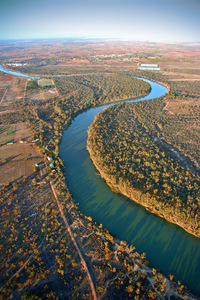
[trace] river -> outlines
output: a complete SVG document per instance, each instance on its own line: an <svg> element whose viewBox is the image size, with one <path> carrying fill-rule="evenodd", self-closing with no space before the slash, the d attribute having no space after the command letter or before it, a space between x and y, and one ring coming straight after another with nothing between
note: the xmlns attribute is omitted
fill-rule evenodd
<svg viewBox="0 0 200 300"><path fill-rule="evenodd" d="M176 280L180 280L184 284L194 293L200 296L200 239L196 238L177 226L155 215L150 213L142 207L122 195L112 192L103 179L101 179L91 161L86 148L87 132L89 125L93 122L95 115L114 103L93 108L77 116L72 122L71 126L64 132L62 141L60 147L60 156L64 159L67 182L70 190L76 203L79 203L80 210L100 223L119 239L127 241L130 245L134 245L140 253L145 252L148 259L153 266L161 271L166 275L172 274ZM168 92L167 88L155 82L144 79L151 85L151 91L149 95L132 100L126 102L142 101L160 97ZM0 65L0 71L12 74L12 75L30 77L24 74L7 70Z"/></svg>
<svg viewBox="0 0 200 300"><path fill-rule="evenodd" d="M0 64L0 71L6 73L16 76L31 78L40 79L40 78L39 76L35 76L29 75L14 71L6 69Z"/></svg>
<svg viewBox="0 0 200 300"><path fill-rule="evenodd" d="M150 213L142 207L136 204L122 195L112 192L103 179L101 179L91 161L88 153L86 149L87 131L89 126L93 121L96 114L112 104L107 104L90 110L79 115L73 120L71 126L64 132L62 141L60 147L60 154L62 159L64 159L65 169L68 186L73 195L75 202L79 204L80 211L100 223L119 239L124 240L136 247L138 252L142 253L145 252L148 259L153 266L159 269L166 275L172 274L176 280L180 280L184 284L193 292L200 295L200 240L189 234L179 227L155 215ZM168 92L167 88L153 81L145 80L151 84L151 91L148 96L132 100L126 102L141 101L159 97Z"/></svg>

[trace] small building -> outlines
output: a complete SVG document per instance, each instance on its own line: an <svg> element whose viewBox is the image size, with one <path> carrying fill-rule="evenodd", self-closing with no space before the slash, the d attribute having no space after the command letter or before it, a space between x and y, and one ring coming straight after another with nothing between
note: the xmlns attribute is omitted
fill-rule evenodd
<svg viewBox="0 0 200 300"><path fill-rule="evenodd" d="M39 141L39 139L34 139L36 140L32 140L32 143L35 143Z"/></svg>
<svg viewBox="0 0 200 300"><path fill-rule="evenodd" d="M54 159L51 157L47 157L48 161L52 161Z"/></svg>
<svg viewBox="0 0 200 300"><path fill-rule="evenodd" d="M159 66L156 64L140 64L141 67L154 67L152 68Z"/></svg>
<svg viewBox="0 0 200 300"><path fill-rule="evenodd" d="M139 69L142 70L146 70L159 71L160 69L157 64L140 64L140 65Z"/></svg>

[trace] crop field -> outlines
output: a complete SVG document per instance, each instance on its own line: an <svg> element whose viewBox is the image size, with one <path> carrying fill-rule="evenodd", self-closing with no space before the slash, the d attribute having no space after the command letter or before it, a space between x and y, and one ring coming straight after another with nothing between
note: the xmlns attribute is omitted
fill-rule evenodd
<svg viewBox="0 0 200 300"><path fill-rule="evenodd" d="M18 124L14 124L2 126L1 125L0 130L1 144L4 139L4 145L0 147L0 185L3 185L8 182L12 182L24 176L30 176L34 171L34 164L41 162L41 157L39 153L36 149L34 145L28 141L32 135L29 129L28 130L23 122ZM5 144L5 141L14 143L12 144ZM21 140L24 143L20 143Z"/></svg>
<svg viewBox="0 0 200 300"><path fill-rule="evenodd" d="M7 106L15 102L24 98L24 94L26 82L27 80L26 78L22 78L9 75L0 75L0 105L3 106Z"/></svg>
<svg viewBox="0 0 200 300"><path fill-rule="evenodd" d="M16 129L16 125L12 124L10 125L1 125L0 128L0 145L1 145L14 142L14 138Z"/></svg>
<svg viewBox="0 0 200 300"><path fill-rule="evenodd" d="M52 80L48 79L42 79L38 80L38 85L43 88L46 87L50 87L54 85L52 82Z"/></svg>
<svg viewBox="0 0 200 300"><path fill-rule="evenodd" d="M27 88L26 86L27 90L32 89L38 89L39 88L37 80L28 80L27 83Z"/></svg>
<svg viewBox="0 0 200 300"><path fill-rule="evenodd" d="M0 185L4 185L8 182L13 182L25 176L27 177L34 173L34 167L36 163L40 163L42 160L40 155L37 151L33 146L32 144L23 144L17 143L19 144L7 145L0 147L0 155L1 159L0 166Z"/></svg>
<svg viewBox="0 0 200 300"><path fill-rule="evenodd" d="M52 98L53 97L57 96L57 93L54 85L53 80L47 79L41 79L39 80L28 80L27 83L25 98L25 101L36 100L34 101L48 100Z"/></svg>

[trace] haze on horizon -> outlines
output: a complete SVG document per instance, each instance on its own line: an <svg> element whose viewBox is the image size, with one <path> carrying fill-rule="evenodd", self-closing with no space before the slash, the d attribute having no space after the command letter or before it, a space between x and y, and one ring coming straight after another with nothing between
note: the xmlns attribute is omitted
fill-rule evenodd
<svg viewBox="0 0 200 300"><path fill-rule="evenodd" d="M21 39L63 38L75 37L82 38L109 38L123 40L143 41L166 42L200 42L200 36L199 30L200 26L200 0L99 0L37 0L33 1L21 0L3 0L0 4L0 40Z"/></svg>

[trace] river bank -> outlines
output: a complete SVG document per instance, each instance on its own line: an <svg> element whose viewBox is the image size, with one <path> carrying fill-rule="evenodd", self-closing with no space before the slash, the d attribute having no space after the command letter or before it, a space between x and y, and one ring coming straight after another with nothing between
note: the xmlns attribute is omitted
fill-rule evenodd
<svg viewBox="0 0 200 300"><path fill-rule="evenodd" d="M77 116L69 127L63 134L62 141L60 145L60 154L64 162L66 170L66 176L69 188L73 195L75 202L79 204L80 210L86 215L90 216L95 220L100 223L119 239L127 241L131 245L135 245L139 252L145 252L150 263L161 270L165 274L173 274L176 280L180 280L186 284L190 289L199 291L198 269L199 261L199 240L174 224L168 222L163 218L159 218L154 214L150 214L146 209L118 193L113 193L107 184L99 176L90 158L86 148L87 132L88 128L94 120L95 116L108 106L102 106L90 110ZM148 81L151 85L152 89L150 94L144 98L132 100L131 102L147 100L160 97L167 93L167 88L153 81Z"/></svg>
<svg viewBox="0 0 200 300"><path fill-rule="evenodd" d="M65 162L67 179L70 190L73 194L75 201L80 204L81 211L83 211L85 215L89 216L91 215L94 220L98 220L99 223L103 223L103 226L108 229L114 234L122 240L127 240L130 245L135 245L140 253L144 252L142 251L148 252L148 256L151 262L155 267L160 269L166 273L164 274L175 274L174 270L171 269L166 271L161 264L159 257L159 255L163 256L163 261L170 261L164 256L161 248L157 247L157 236L150 235L149 237L148 244L153 243L153 247L151 247L150 251L146 251L146 247L142 244L138 244L138 241L144 241L145 235L139 232L141 228L134 233L132 232L136 225L131 223L127 224L126 221L134 218L134 213L132 210L133 206L127 203L125 199L120 203L118 209L118 200L114 199L111 204L110 198L107 204L102 202L105 195L103 190L102 192L102 185L98 191L100 199L97 200L94 191L93 182L88 182L89 186L82 183L82 177L87 180L88 179L87 175L90 170L82 157L70 148L70 154L74 154L75 158L75 162L72 163L70 155L66 154L69 159L69 162ZM87 131L87 125L85 130L79 122L78 124L77 132L72 136L72 140L67 140L70 146L75 146L75 150L79 149L82 150L85 146L82 147L82 141L78 135L79 131ZM79 203L86 197L90 203L90 208L92 205L101 216L94 215L93 211L85 211L86 206L84 202ZM145 226L151 227L154 226L152 222L152 218L148 216L141 216L142 219ZM73 173L78 187L73 188L71 184L71 179L68 179ZM180 253L178 256L174 251L172 243L170 247L173 253L172 257L173 261L178 257L180 257ZM82 113L77 118L78 120L83 119L88 117L88 114ZM198 269L198 261L195 260L194 266L191 267L191 272L193 268L194 270ZM116 220L117 222L117 228L115 232L112 222ZM155 253L156 260L150 259L152 258L149 254L153 253L154 251ZM151 231L157 234L158 223L156 223L156 227ZM196 249L190 241L186 241L186 246L190 244L193 249ZM170 229L168 225L166 229L168 237L170 237ZM127 213L130 212L128 216L126 216L126 209L120 208L127 205ZM176 280L182 280L181 276L176 275ZM78 174L76 174L76 164L78 164ZM86 170L82 170L81 167L85 164ZM87 190L87 196L85 191L81 191L82 187ZM157 96L154 92L149 98ZM178 246L178 248L176 244L176 249L180 249L181 242ZM193 278L188 272L188 279ZM118 217L116 214L116 211L121 213ZM108 218L105 220L104 214L105 212ZM76 121L75 119L72 123L72 128ZM95 174L91 172L92 180ZM80 190L80 197L76 197ZM140 208L136 215L140 215ZM71 130L71 125L67 131L70 132ZM150 220L145 223L145 218ZM179 273L184 273L181 268ZM184 236L181 236L181 240L184 240ZM165 250L166 246L165 247L163 243L163 250ZM187 286L187 279L184 282ZM162 231L162 241L163 239L163 229ZM187 270L187 265L183 267ZM103 109L105 107L101 107L99 110ZM77 147L75 144L77 138ZM135 244L135 240L137 240L137 245ZM109 229L110 223L111 225L111 229ZM172 234L176 237L176 233ZM193 262L189 262L191 266ZM193 285L195 287L195 279ZM119 224L122 226L119 229ZM145 224L148 222L149 226ZM196 276L197 280L198 282L198 276ZM97 181L100 181L99 177ZM93 202L90 200L95 200ZM167 243L169 241L164 241ZM100 204L100 207L97 205ZM110 197L114 197L113 195Z"/></svg>
<svg viewBox="0 0 200 300"><path fill-rule="evenodd" d="M195 231L190 228L189 229L189 224L181 222L174 214L172 218L170 215L166 214L164 210L160 210L156 207L154 207L143 202L143 199L146 197L138 190L134 190L134 196L133 195L130 191L129 187L127 186L125 182L118 184L117 184L114 176L112 176L112 180L111 181L111 176L109 175L104 171L93 150L93 145L89 143L88 142L91 133L89 128L88 132L87 149L91 159L95 167L99 173L102 179L103 178L104 179L113 192L122 194L123 195L133 201L142 206L149 212L155 214L160 217L165 219L165 220L178 226L182 228L187 232L190 234L194 235L195 237L200 238L200 232ZM136 194L137 196L136 198L135 196Z"/></svg>

